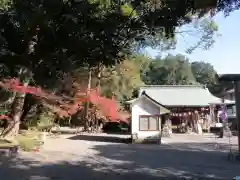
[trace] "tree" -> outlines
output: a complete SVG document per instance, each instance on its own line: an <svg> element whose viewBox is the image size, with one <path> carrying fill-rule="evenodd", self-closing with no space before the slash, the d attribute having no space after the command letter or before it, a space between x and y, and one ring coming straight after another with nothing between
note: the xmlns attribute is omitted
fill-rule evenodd
<svg viewBox="0 0 240 180"><path fill-rule="evenodd" d="M69 4L67 1L45 1L41 4L39 1L25 2L15 0L9 9L3 11L0 18L1 22L1 40L2 54L1 58L2 62L9 70L12 77L17 77L22 81L24 81L26 86L29 84L30 79L34 79L34 83L42 86L46 88L50 86L53 88L59 77L72 70L87 61L90 67L98 64L104 60L104 64L108 64L115 63L115 58L118 52L114 53L114 49L107 48L113 45L112 39L105 38L107 31L103 34L99 30L104 27L106 22L99 21L95 16L99 11L96 6L86 2ZM12 116L16 118L13 122L18 126L22 108L24 103L25 94L17 94L14 102L17 102L13 109ZM88 28L79 28L78 23L83 21L84 19L88 20L83 24L88 24ZM100 29L92 28L96 25ZM95 12L92 15L89 11ZM103 43L106 47L101 47ZM78 52L81 48L81 53ZM80 9L81 6L85 8ZM112 16L114 19L116 16ZM15 110L17 107L18 111ZM88 22L93 22L92 24ZM17 69L17 74L15 73Z"/></svg>
<svg viewBox="0 0 240 180"><path fill-rule="evenodd" d="M156 39L166 38L173 38L176 27L191 21L193 16L186 16L189 12L193 12L194 16L204 14L202 10L214 6L218 8L220 6L214 2L209 4L202 3L197 5L188 0L183 3L179 1L135 1L124 3L115 0L109 1L97 0L81 1L59 0L44 1L34 0L30 2L27 0L0 0L0 46L1 64L3 64L8 68L9 76L16 77L20 80L27 86L30 84L40 85L45 88L49 88L53 89L57 84L58 80L66 73L86 63L90 71L94 67L99 67L103 65L110 66L121 60L127 54L131 53L132 46L142 44L154 43ZM16 93L12 114L13 120L12 122L16 127L14 131L17 131L23 105L24 105L25 93L22 94Z"/></svg>
<svg viewBox="0 0 240 180"><path fill-rule="evenodd" d="M55 13L43 14L43 10L39 10L36 1L31 3L22 3L14 0L12 7L2 12L0 19L1 23L1 36L3 40L1 44L1 58L2 62L8 69L10 73L9 76L16 77L26 86L30 83L30 79L33 78L39 81L48 78L50 79L52 73L56 74L59 63L63 63L59 54L63 55L56 46L55 50L50 46L56 44L62 48L62 44L54 42L52 34L49 30L58 28L50 26L50 17ZM16 93L14 103L13 101L12 116L12 121L9 121L9 126L14 128L7 128L13 130L8 132L14 135L17 133L19 128L21 113L24 103L25 93ZM43 57L46 60L50 58L57 58L58 60L47 61L43 61ZM58 56L53 54L59 51ZM44 81L49 83L51 81ZM35 13L32 12L34 9ZM40 75L40 71L42 71Z"/></svg>
<svg viewBox="0 0 240 180"><path fill-rule="evenodd" d="M169 55L165 57L166 58L153 60L149 67L149 69L146 73L146 74L143 78L143 79L146 84L163 85L175 85L182 84L180 85L189 84L195 84L196 82L191 69L189 60L185 57L186 56L180 55L172 56L174 55Z"/></svg>
<svg viewBox="0 0 240 180"><path fill-rule="evenodd" d="M127 59L118 64L113 68L105 68L103 72L103 77L101 81L101 93L106 96L109 97L115 96L114 97L121 103L132 98L133 91L141 85L144 83L141 80L141 64L140 59L136 58L137 59Z"/></svg>
<svg viewBox="0 0 240 180"><path fill-rule="evenodd" d="M214 68L210 63L206 63L202 61L196 61L192 63L191 64L191 68L195 78L197 79L195 80L201 84L209 86L216 84L216 74L217 74Z"/></svg>
<svg viewBox="0 0 240 180"><path fill-rule="evenodd" d="M144 82L144 83L149 85L152 84L152 85L163 84L165 83L165 79L162 77L166 77L163 75L166 73L166 69L164 69L163 64L163 60L162 62L159 58L158 60L155 60L150 63L148 69L147 69L142 77L142 79Z"/></svg>
<svg viewBox="0 0 240 180"><path fill-rule="evenodd" d="M49 110L53 112L58 114L59 116L66 117L70 116L75 113L80 109L83 107L82 104L87 101L91 102L94 105L99 109L102 115L110 119L111 120L117 120L118 116L118 111L116 103L114 99L108 99L100 96L99 91L96 89L90 89L89 93L85 97L85 92L78 89L75 94L74 98L68 97L57 96L53 94L46 92L39 88L33 87L29 87L31 86L26 87L17 80L13 79L9 79L11 80L6 80L2 82L0 82L0 86L4 88L9 91L21 93L19 94L30 94L38 97L42 102L44 106L49 108ZM9 131L16 128L11 126L12 127L8 127L3 131L2 135L4 136Z"/></svg>
<svg viewBox="0 0 240 180"><path fill-rule="evenodd" d="M206 63L201 61L197 61L192 63L191 62L191 66L192 70L197 82L203 85L207 86L211 93L215 95L216 96L222 97L222 96L226 90L233 88L233 84L230 82L218 82L216 78L217 73L213 66L209 63Z"/></svg>

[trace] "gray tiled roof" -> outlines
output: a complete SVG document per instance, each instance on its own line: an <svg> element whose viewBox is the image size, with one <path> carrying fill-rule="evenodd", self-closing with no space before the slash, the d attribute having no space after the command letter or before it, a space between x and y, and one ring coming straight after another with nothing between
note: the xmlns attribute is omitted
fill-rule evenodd
<svg viewBox="0 0 240 180"><path fill-rule="evenodd" d="M167 106L207 106L210 104L221 104L221 99L214 96L209 92L207 88L205 88L202 86L195 86L191 85L187 86L183 85L176 85L170 86L162 85L164 86L158 85L160 86L144 86L140 87L140 96L143 91L149 96L161 104ZM226 103L232 103L234 102L227 101Z"/></svg>

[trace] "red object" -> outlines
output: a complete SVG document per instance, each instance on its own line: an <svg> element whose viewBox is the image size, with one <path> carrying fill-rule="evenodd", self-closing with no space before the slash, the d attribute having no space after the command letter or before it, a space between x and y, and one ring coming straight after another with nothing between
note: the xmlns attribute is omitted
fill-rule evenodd
<svg viewBox="0 0 240 180"><path fill-rule="evenodd" d="M5 119L9 119L9 117L5 115L0 115L0 120Z"/></svg>
<svg viewBox="0 0 240 180"><path fill-rule="evenodd" d="M77 112L83 106L81 106L84 102L88 101L95 105L105 117L112 121L116 121L120 120L118 115L118 111L117 104L114 98L110 99L103 97L101 97L99 92L96 88L91 90L87 93L81 93L80 90L76 93L73 104L68 104L63 101L64 98L50 93L45 92L40 88L39 88L32 86L24 86L16 79L5 79L4 81L0 82L0 86L4 88L9 91L22 93L26 93L34 95L49 100L57 101L60 105L52 107L52 110L57 113L61 116L69 116ZM0 118L1 119L9 118L6 115L2 115ZM78 94L87 94L87 96L83 97L82 97ZM79 95L80 97L77 96Z"/></svg>
<svg viewBox="0 0 240 180"><path fill-rule="evenodd" d="M40 151L39 147L38 149L36 148L31 150L34 152L39 152Z"/></svg>
<svg viewBox="0 0 240 180"><path fill-rule="evenodd" d="M117 120L117 114L118 114L116 101L114 99L110 99L102 97L99 95L98 90L92 90L89 92L88 99L90 102L98 107L103 115L111 120Z"/></svg>

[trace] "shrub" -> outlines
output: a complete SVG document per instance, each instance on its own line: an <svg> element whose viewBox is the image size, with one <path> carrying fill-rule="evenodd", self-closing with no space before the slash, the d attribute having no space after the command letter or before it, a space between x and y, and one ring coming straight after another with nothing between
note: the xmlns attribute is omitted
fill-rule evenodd
<svg viewBox="0 0 240 180"><path fill-rule="evenodd" d="M37 129L41 131L49 131L54 125L54 115L52 113L48 112L44 112L39 116L39 120L37 125Z"/></svg>
<svg viewBox="0 0 240 180"><path fill-rule="evenodd" d="M24 131L23 133L19 134L16 138L17 143L19 144L21 149L25 151L31 151L35 149L40 147L42 144L41 140L40 139L40 134L36 132L32 131Z"/></svg>

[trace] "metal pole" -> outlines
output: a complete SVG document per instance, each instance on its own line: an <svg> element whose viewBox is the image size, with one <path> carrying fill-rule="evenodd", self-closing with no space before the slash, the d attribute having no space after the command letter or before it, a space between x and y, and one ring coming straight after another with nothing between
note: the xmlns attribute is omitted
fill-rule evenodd
<svg viewBox="0 0 240 180"><path fill-rule="evenodd" d="M235 96L236 112L237 125L238 141L238 150L240 154L240 81L236 81L234 83L235 87L234 88L235 92Z"/></svg>

